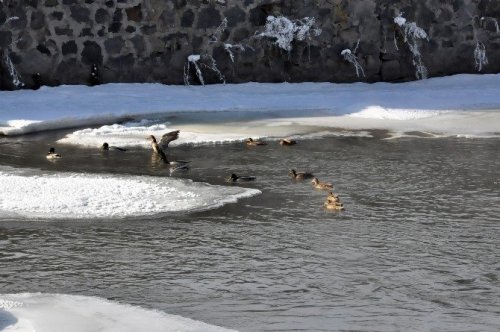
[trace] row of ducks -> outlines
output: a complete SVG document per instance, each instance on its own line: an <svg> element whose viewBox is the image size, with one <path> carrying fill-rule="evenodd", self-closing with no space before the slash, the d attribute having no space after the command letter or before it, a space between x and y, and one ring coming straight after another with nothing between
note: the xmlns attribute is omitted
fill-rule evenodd
<svg viewBox="0 0 500 332"><path fill-rule="evenodd" d="M151 148L162 160L166 164L171 168L171 172L179 170L187 170L190 161L177 160L173 161L168 159L163 149L167 148L170 142L178 139L180 131L176 130L163 135L159 143L154 135L150 135L147 139L151 142ZM291 169L288 174L293 180L299 181L307 179L312 179L311 184L315 189L324 190L328 190L329 194L324 204L325 208L332 210L344 210L343 204L340 201L339 197L331 192L334 184L326 182L320 182L318 178L311 173L305 172L298 172L294 169ZM249 181L257 180L255 176L239 176L233 173L227 180L228 182ZM112 146L105 142L100 148L101 151L109 151L114 150L123 152L128 150L120 147ZM251 146L263 146L268 144L266 142L249 138L245 140L246 145ZM60 154L56 153L54 148L52 146L46 156L47 160L63 158ZM296 145L297 141L287 138L280 141L280 145L287 146Z"/></svg>
<svg viewBox="0 0 500 332"><path fill-rule="evenodd" d="M304 172L298 172L294 169L290 169L288 174L293 180L297 181L301 181L307 179L312 179L311 183L314 189L325 190L329 191L329 193L324 204L324 207L329 210L342 211L345 209L343 205L340 200L339 196L334 194L331 190L333 190L333 184L328 182L322 182L316 177L312 173ZM257 178L254 176L239 176L233 173L227 180L228 182L247 181L253 181Z"/></svg>

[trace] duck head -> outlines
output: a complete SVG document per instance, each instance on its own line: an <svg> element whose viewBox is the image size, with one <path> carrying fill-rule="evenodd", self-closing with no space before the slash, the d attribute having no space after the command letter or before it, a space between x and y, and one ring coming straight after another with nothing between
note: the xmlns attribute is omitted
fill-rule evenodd
<svg viewBox="0 0 500 332"><path fill-rule="evenodd" d="M101 150L108 151L109 149L109 144L105 142L101 147Z"/></svg>
<svg viewBox="0 0 500 332"><path fill-rule="evenodd" d="M294 177L296 177L297 174L295 170L294 169L290 169L288 175Z"/></svg>
<svg viewBox="0 0 500 332"><path fill-rule="evenodd" d="M52 147L50 147L49 152L49 154L54 154L55 153L55 149Z"/></svg>
<svg viewBox="0 0 500 332"><path fill-rule="evenodd" d="M312 184L316 185L320 183L319 182L318 178L314 177L312 181L311 180Z"/></svg>
<svg viewBox="0 0 500 332"><path fill-rule="evenodd" d="M252 143L253 141L253 139L252 138L248 138L244 141L247 143Z"/></svg>
<svg viewBox="0 0 500 332"><path fill-rule="evenodd" d="M155 136L153 135L149 135L147 139L155 143L157 142Z"/></svg>

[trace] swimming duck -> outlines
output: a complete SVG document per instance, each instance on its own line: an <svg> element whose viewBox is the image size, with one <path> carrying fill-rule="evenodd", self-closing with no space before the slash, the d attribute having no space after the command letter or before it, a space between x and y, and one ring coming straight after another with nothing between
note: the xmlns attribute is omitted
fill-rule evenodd
<svg viewBox="0 0 500 332"><path fill-rule="evenodd" d="M251 146L260 146L267 145L266 143L258 140L255 140L251 138L247 138L245 141L246 145Z"/></svg>
<svg viewBox="0 0 500 332"><path fill-rule="evenodd" d="M314 188L324 190L329 190L333 189L333 184L324 182L320 182L318 178L314 177L312 181L312 184Z"/></svg>
<svg viewBox="0 0 500 332"><path fill-rule="evenodd" d="M340 201L339 197L331 192L329 192L329 193L326 200L324 204L325 209L340 211L344 210L344 206L343 205Z"/></svg>
<svg viewBox="0 0 500 332"><path fill-rule="evenodd" d="M55 150L52 146L49 150L49 151L46 156L46 158L50 160L54 159L58 159L62 158L62 156L56 153L55 154Z"/></svg>
<svg viewBox="0 0 500 332"><path fill-rule="evenodd" d="M345 209L342 203L334 203L326 202L325 201L324 206L326 209L340 211L345 210Z"/></svg>
<svg viewBox="0 0 500 332"><path fill-rule="evenodd" d="M334 192L329 192L329 195L327 197L327 202L329 203L333 203L340 202L339 196L334 194L332 193Z"/></svg>
<svg viewBox="0 0 500 332"><path fill-rule="evenodd" d="M286 139L282 139L280 142L280 145L285 146L289 146L297 144L298 143L294 140L287 138Z"/></svg>
<svg viewBox="0 0 500 332"><path fill-rule="evenodd" d="M296 170L295 169L291 169L288 174L288 175L293 178L291 179L298 180L308 179L313 177L315 176L311 173L303 172L296 172Z"/></svg>
<svg viewBox="0 0 500 332"><path fill-rule="evenodd" d="M254 176L237 176L237 175L233 173L227 180L227 182L247 181L252 181L256 179L256 177Z"/></svg>
<svg viewBox="0 0 500 332"><path fill-rule="evenodd" d="M100 148L101 151L107 151L114 150L123 151L127 151L127 149L122 148L114 146L109 146L109 144L105 142Z"/></svg>

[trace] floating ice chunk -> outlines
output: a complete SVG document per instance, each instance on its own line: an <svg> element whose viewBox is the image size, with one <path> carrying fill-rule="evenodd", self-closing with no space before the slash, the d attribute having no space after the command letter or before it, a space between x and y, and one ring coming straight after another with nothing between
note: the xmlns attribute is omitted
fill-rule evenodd
<svg viewBox="0 0 500 332"><path fill-rule="evenodd" d="M79 173L60 173L40 172L33 170L7 168L3 167L0 171L0 180L3 188L7 188L0 197L0 217L47 219L93 219L133 217L153 215L172 212L189 212L216 208L228 203L234 203L240 198L248 197L260 194L258 190L233 187L216 186L184 180L146 176L127 176Z"/></svg>
<svg viewBox="0 0 500 332"><path fill-rule="evenodd" d="M175 315L171 315L157 310L150 310L135 306L110 301L96 297L79 296L58 294L24 293L22 294L12 294L0 295L0 326L4 327L3 332L23 332L27 331L48 332L93 332L97 331L106 332L134 332L139 331L160 332L216 332L233 331L227 329ZM2 307L1 303L13 303L19 305L6 306Z"/></svg>

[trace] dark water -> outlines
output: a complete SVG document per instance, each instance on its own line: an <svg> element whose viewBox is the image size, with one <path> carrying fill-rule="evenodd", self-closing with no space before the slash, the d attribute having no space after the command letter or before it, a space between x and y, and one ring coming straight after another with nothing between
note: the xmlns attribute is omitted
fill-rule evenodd
<svg viewBox="0 0 500 332"><path fill-rule="evenodd" d="M192 160L192 170L183 176L214 184L222 184L224 178L232 172L258 176L257 182L246 185L262 190L262 195L207 212L143 220L85 221L0 221L0 293L36 292L92 295L163 311L242 331L499 331L500 324L500 139L429 139L328 138L301 142L299 146L283 148L275 143L261 148L248 148L239 144L173 148L172 157ZM46 162L44 150L60 133L0 140L0 164L63 171L104 172L166 176L168 170L151 164L150 152L138 149L122 154L103 155L96 151L57 146L64 158L57 163ZM321 206L327 194L312 189L309 183L293 183L285 176L290 167L312 171L321 179L333 182L346 207L346 211L339 213L325 211Z"/></svg>

